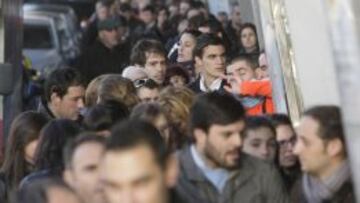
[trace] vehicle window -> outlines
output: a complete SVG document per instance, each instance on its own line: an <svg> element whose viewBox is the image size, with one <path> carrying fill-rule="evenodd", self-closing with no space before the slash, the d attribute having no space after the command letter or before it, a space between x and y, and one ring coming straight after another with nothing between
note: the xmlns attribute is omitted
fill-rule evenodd
<svg viewBox="0 0 360 203"><path fill-rule="evenodd" d="M24 25L24 31L23 48L30 49L49 49L54 47L53 42L51 35L50 27L49 27L45 25Z"/></svg>

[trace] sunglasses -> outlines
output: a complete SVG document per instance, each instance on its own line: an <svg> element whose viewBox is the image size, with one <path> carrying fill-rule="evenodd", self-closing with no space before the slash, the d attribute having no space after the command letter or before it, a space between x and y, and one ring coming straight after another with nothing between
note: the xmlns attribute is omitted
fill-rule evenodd
<svg viewBox="0 0 360 203"><path fill-rule="evenodd" d="M135 80L134 83L133 81L135 88L139 88L143 86L144 86L144 84L150 79L137 79L139 80Z"/></svg>

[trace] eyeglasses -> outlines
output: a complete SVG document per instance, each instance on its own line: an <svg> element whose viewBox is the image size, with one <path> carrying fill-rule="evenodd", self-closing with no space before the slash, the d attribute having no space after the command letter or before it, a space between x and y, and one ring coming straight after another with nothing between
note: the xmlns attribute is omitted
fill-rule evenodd
<svg viewBox="0 0 360 203"><path fill-rule="evenodd" d="M281 148L285 148L290 145L293 146L296 144L297 139L296 135L293 135L290 139L279 141L278 142L279 147Z"/></svg>
<svg viewBox="0 0 360 203"><path fill-rule="evenodd" d="M139 88L143 86L149 79L140 79L136 80L133 82L135 87L135 88Z"/></svg>

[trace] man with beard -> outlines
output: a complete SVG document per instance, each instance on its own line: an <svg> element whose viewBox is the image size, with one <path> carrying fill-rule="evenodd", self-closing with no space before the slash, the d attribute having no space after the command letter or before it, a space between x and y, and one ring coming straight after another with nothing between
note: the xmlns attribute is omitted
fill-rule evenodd
<svg viewBox="0 0 360 203"><path fill-rule="evenodd" d="M231 95L217 91L200 95L195 102L191 109L190 120L190 128L193 140L192 144L178 153L180 168L180 174L176 189L178 193L182 197L189 202L206 203L219 203L230 202L253 203L277 203L288 202L288 198L286 194L279 174L273 166L260 160L248 156L240 152L242 143L241 136L245 127L245 111L241 104Z"/></svg>

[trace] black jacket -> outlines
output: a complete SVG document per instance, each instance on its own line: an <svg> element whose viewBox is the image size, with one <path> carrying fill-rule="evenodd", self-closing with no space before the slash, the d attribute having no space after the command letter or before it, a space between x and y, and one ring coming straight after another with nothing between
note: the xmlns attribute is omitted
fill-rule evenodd
<svg viewBox="0 0 360 203"><path fill-rule="evenodd" d="M200 88L200 78L199 76L196 80L188 85L188 88L195 92L197 94L204 93ZM223 80L220 87L217 91L225 91L224 86L226 85L226 81L224 80Z"/></svg>
<svg viewBox="0 0 360 203"><path fill-rule="evenodd" d="M110 49L103 45L104 44L97 39L94 44L87 50L81 55L77 61L76 66L87 82L89 82L96 77L103 74L112 73L116 73L121 74L123 69L128 65L129 61L129 50L125 49L127 48L120 45L112 49Z"/></svg>

